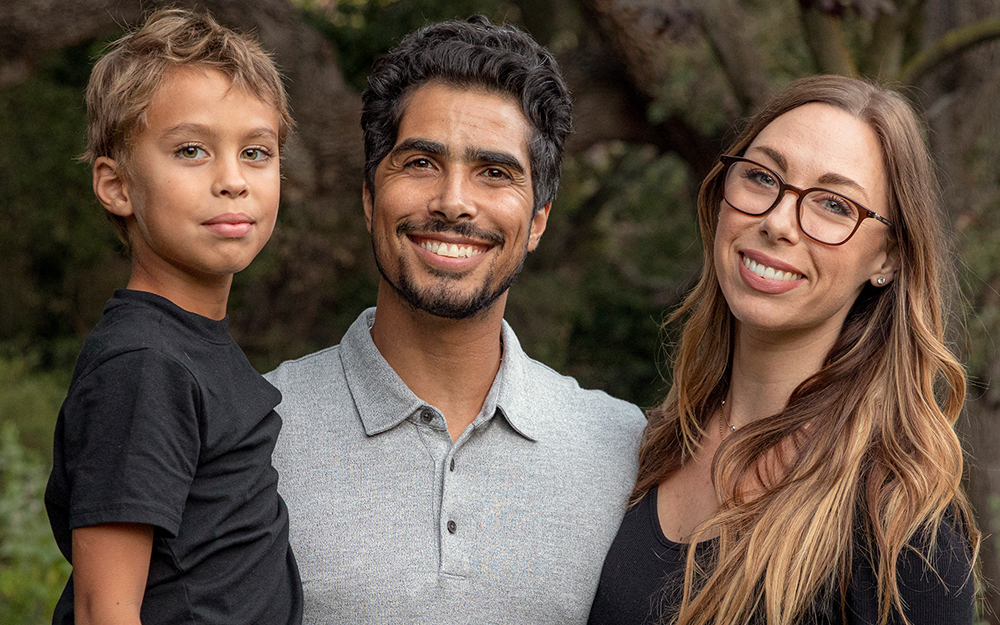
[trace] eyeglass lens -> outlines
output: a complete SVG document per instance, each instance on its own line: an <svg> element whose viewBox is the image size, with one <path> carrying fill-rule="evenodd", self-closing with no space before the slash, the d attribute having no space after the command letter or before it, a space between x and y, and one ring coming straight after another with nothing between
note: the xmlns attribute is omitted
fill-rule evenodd
<svg viewBox="0 0 1000 625"><path fill-rule="evenodd" d="M809 192L799 199L799 220L801 228L810 237L826 244L840 244L849 238L858 225L860 209L849 199L826 190L817 189ZM758 215L765 213L777 203L782 189L782 184L777 174L768 168L746 161L734 161L729 168L724 187L724 198L731 206L744 213Z"/></svg>

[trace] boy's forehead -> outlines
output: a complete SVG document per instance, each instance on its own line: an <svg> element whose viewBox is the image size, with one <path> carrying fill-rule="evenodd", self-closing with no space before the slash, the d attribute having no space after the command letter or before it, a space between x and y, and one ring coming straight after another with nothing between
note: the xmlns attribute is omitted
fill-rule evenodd
<svg viewBox="0 0 1000 625"><path fill-rule="evenodd" d="M142 115L133 137L135 141L142 141L144 136L168 138L176 134L230 132L244 136L272 136L278 140L280 133L280 115L276 106L233 84L229 77L212 67L182 66L167 69Z"/></svg>

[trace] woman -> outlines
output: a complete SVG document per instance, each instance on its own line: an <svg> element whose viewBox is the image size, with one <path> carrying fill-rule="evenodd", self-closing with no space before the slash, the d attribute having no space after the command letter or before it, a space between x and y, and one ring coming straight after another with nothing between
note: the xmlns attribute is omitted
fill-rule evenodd
<svg viewBox="0 0 1000 625"><path fill-rule="evenodd" d="M966 384L963 370L943 342L942 287L944 271L933 168L914 113L902 97L860 80L821 75L796 81L755 116L703 183L698 200L705 264L699 283L671 319L687 318L675 357L673 385L662 405L650 412L633 503L607 556L590 623L768 624L815 623L972 623L974 598L973 566L980 537L961 486L962 452L952 427L962 407Z"/></svg>

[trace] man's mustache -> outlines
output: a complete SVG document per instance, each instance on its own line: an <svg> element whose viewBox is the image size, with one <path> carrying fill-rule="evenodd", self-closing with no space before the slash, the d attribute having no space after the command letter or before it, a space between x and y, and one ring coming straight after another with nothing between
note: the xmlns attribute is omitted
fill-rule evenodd
<svg viewBox="0 0 1000 625"><path fill-rule="evenodd" d="M468 222L450 222L438 219L426 219L419 221L406 221L399 224L396 230L398 236L426 233L450 233L460 236L475 239L496 246L504 246L505 238L501 232L483 229Z"/></svg>

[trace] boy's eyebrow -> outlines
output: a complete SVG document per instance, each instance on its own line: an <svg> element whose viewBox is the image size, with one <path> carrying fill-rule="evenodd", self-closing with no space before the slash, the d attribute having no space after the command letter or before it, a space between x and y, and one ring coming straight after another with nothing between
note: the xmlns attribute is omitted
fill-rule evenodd
<svg viewBox="0 0 1000 625"><path fill-rule="evenodd" d="M216 134L212 127L204 124L192 123L184 123L169 128L164 131L163 137L168 138L184 135L193 134L198 134L212 136ZM266 126L262 126L248 131L243 135L243 139L267 138L277 140L277 133L271 128Z"/></svg>
<svg viewBox="0 0 1000 625"><path fill-rule="evenodd" d="M468 163L475 163L480 162L491 163L508 167L520 174L525 174L525 167L516 156L507 152L470 147L464 153L464 160ZM450 151L447 146L439 142L418 138L407 138L401 142L391 151L391 155L409 152L422 152L446 157L450 156Z"/></svg>

